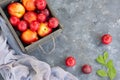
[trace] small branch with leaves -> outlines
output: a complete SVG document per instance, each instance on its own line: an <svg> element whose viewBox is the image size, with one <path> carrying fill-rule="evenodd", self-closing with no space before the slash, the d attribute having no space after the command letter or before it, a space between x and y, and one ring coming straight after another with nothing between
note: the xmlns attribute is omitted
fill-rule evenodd
<svg viewBox="0 0 120 80"><path fill-rule="evenodd" d="M113 63L113 60L108 60L109 55L108 52L104 52L104 54L103 55L99 55L96 60L96 61L104 67L107 68L105 70L101 69L97 70L97 75L99 75L101 77L109 77L110 80L114 80L114 79L116 76L116 70Z"/></svg>

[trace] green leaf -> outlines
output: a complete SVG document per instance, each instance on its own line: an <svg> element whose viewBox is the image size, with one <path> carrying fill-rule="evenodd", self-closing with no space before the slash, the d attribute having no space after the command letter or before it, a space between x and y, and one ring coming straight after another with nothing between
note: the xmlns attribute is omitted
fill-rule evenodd
<svg viewBox="0 0 120 80"><path fill-rule="evenodd" d="M107 68L111 69L113 66L113 61L111 60L109 60L106 65L107 67Z"/></svg>
<svg viewBox="0 0 120 80"><path fill-rule="evenodd" d="M97 73L99 76L104 77L109 77L110 80L113 80L116 76L117 73L113 63L113 60L109 60L107 63L108 56L109 56L108 52L104 52L103 56L101 55L100 54L96 60L97 62L103 65L103 67L104 67L108 70L106 71L102 70L98 70Z"/></svg>
<svg viewBox="0 0 120 80"><path fill-rule="evenodd" d="M108 59L108 52L105 51L103 57L105 61Z"/></svg>
<svg viewBox="0 0 120 80"><path fill-rule="evenodd" d="M107 77L107 72L103 70L98 70L97 72L97 76L98 75L101 77Z"/></svg>
<svg viewBox="0 0 120 80"><path fill-rule="evenodd" d="M111 67L108 71L108 75L110 79L111 80L113 80L116 76L116 71L115 67Z"/></svg>
<svg viewBox="0 0 120 80"><path fill-rule="evenodd" d="M108 77L109 75L110 80L113 80L115 78L116 74L116 70L113 64L113 61L111 60L110 59L107 63L108 73Z"/></svg>
<svg viewBox="0 0 120 80"><path fill-rule="evenodd" d="M105 65L105 63L104 59L102 55L99 55L97 59L96 60L97 62L103 65Z"/></svg>

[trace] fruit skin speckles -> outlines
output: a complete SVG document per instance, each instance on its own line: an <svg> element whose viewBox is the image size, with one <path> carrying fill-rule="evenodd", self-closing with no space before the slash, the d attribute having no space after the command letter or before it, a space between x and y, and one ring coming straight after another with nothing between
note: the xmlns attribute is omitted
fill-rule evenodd
<svg viewBox="0 0 120 80"><path fill-rule="evenodd" d="M22 0L22 3L27 11L34 11L36 9L35 4L35 0Z"/></svg>
<svg viewBox="0 0 120 80"><path fill-rule="evenodd" d="M76 59L74 57L70 56L66 58L65 63L67 67L72 67L76 65Z"/></svg>
<svg viewBox="0 0 120 80"><path fill-rule="evenodd" d="M57 18L53 17L49 19L48 26L51 28L56 28L58 26L59 22Z"/></svg>
<svg viewBox="0 0 120 80"><path fill-rule="evenodd" d="M24 6L20 3L16 2L9 4L7 8L8 12L11 16L15 16L19 18L20 18L24 15L25 11L25 10Z"/></svg>
<svg viewBox="0 0 120 80"><path fill-rule="evenodd" d="M112 36L109 34L104 34L101 39L101 42L106 45L110 44L112 41Z"/></svg>
<svg viewBox="0 0 120 80"><path fill-rule="evenodd" d="M37 14L35 12L31 11L27 12L26 12L23 17L25 21L27 21L29 24L33 21L37 20Z"/></svg>
<svg viewBox="0 0 120 80"><path fill-rule="evenodd" d="M50 14L50 13L48 9L45 9L40 12L45 15L46 15L47 18Z"/></svg>
<svg viewBox="0 0 120 80"><path fill-rule="evenodd" d="M53 29L49 28L47 23L40 23L39 27L37 31L38 35L41 37L42 37L46 36L52 32L52 30Z"/></svg>
<svg viewBox="0 0 120 80"><path fill-rule="evenodd" d="M17 28L18 28L19 31L23 32L27 30L28 26L27 22L25 20L21 20L18 24Z"/></svg>
<svg viewBox="0 0 120 80"><path fill-rule="evenodd" d="M37 15L37 18L39 22L45 22L46 20L46 15L42 13L41 13Z"/></svg>
<svg viewBox="0 0 120 80"><path fill-rule="evenodd" d="M92 67L90 65L86 64L84 64L81 69L81 71L85 74L90 74L92 71Z"/></svg>
<svg viewBox="0 0 120 80"><path fill-rule="evenodd" d="M47 0L35 0L35 4L38 10L44 10L45 9L47 4L46 1Z"/></svg>
<svg viewBox="0 0 120 80"><path fill-rule="evenodd" d="M21 39L24 43L29 44L30 44L38 40L38 38L37 33L32 31L29 29L28 29L21 34Z"/></svg>
<svg viewBox="0 0 120 80"><path fill-rule="evenodd" d="M11 16L9 20L11 24L15 27L17 26L20 21L20 19L19 18L15 16Z"/></svg>
<svg viewBox="0 0 120 80"><path fill-rule="evenodd" d="M34 21L30 23L30 30L35 31L37 31L39 27L39 23L40 24L38 21Z"/></svg>

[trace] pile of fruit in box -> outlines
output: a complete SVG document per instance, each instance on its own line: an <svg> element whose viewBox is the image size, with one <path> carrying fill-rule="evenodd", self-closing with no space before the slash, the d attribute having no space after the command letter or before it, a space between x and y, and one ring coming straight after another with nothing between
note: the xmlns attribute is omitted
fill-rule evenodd
<svg viewBox="0 0 120 80"><path fill-rule="evenodd" d="M52 17L50 12L48 8L47 7L47 2L44 0L21 0L21 2L13 2L9 4L8 3L7 9L8 13L10 16L9 15L9 20L11 24L17 32L18 31L19 31L21 40L26 44L30 44L38 40L43 37L44 37L54 31L52 30L55 29L58 27L59 22L57 18L56 17Z"/></svg>

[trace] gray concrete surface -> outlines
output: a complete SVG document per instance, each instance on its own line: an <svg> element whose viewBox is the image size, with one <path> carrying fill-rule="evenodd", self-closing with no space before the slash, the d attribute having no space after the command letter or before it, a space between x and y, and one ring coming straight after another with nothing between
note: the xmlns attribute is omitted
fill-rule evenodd
<svg viewBox="0 0 120 80"><path fill-rule="evenodd" d="M100 53L101 55L104 51L108 51L110 56L110 59L113 59L113 61L117 70L117 75L115 79L113 80L120 80L120 55L120 44L119 46L120 40L120 0L48 0L51 6L54 10L60 21L64 26L64 28L63 33L56 38L56 47L55 51L51 54L43 54L43 52L38 47L33 51L28 55L32 55L38 58L38 59L46 62L52 66L59 66L72 73L73 74L81 80L110 80L107 78L100 78L100 77L96 75L96 70L104 68L97 63L96 62L95 60ZM113 42L109 45L106 46L101 44L100 39L103 34L106 34L104 33L108 33L112 35L113 37ZM77 61L77 65L75 67L71 68L66 67L64 63L66 57L71 55L75 57ZM89 64L92 66L93 70L91 74L87 75L83 74L80 69L83 64ZM48 53L52 46L52 40L50 40L44 44L43 43L43 47L47 50Z"/></svg>

